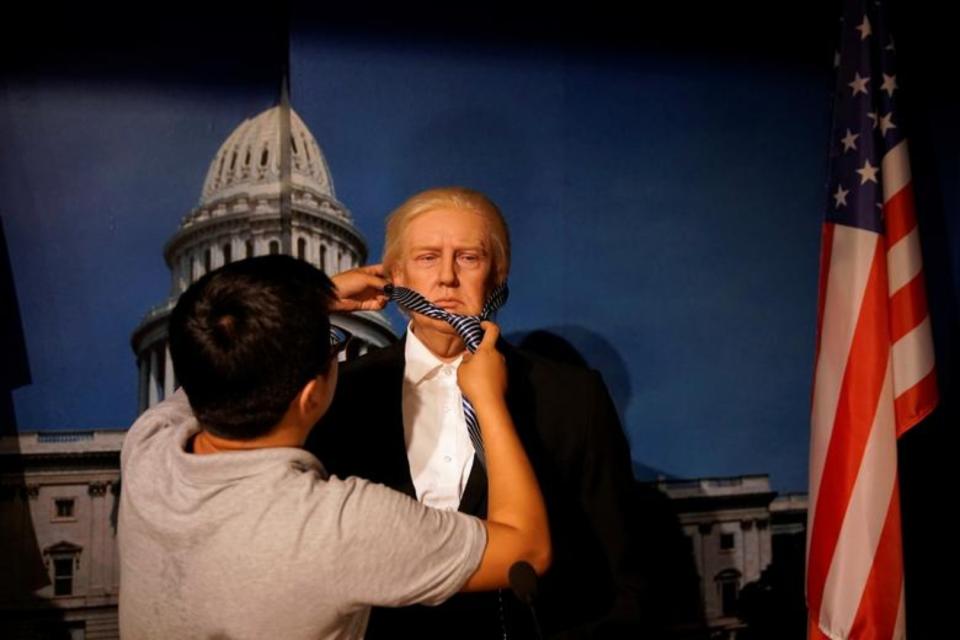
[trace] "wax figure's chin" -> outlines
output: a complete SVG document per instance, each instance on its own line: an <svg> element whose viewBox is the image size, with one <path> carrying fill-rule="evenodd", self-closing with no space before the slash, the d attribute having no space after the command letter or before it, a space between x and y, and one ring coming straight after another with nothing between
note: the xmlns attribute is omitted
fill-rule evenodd
<svg viewBox="0 0 960 640"><path fill-rule="evenodd" d="M426 329L441 334L459 337L454 328L448 323L442 320L432 318L416 313L411 313L413 320L413 329L416 334L418 330Z"/></svg>

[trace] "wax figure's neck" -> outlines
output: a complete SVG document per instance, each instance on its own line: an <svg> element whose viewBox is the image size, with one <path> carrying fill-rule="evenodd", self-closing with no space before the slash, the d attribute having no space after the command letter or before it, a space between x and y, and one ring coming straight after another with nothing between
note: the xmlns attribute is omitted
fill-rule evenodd
<svg viewBox="0 0 960 640"><path fill-rule="evenodd" d="M460 336L454 333L453 334L414 324L410 329L422 343L438 358L443 361L448 363L458 358L466 349L464 342Z"/></svg>

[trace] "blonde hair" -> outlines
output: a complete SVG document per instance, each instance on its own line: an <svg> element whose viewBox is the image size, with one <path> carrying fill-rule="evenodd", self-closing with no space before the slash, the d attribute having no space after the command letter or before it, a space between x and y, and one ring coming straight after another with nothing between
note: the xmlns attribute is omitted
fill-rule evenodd
<svg viewBox="0 0 960 640"><path fill-rule="evenodd" d="M509 272L510 260L510 244L508 228L502 214L497 206L481 192L464 187L454 186L430 189L413 195L400 205L387 217L383 257L382 261L385 273L390 276L402 256L402 239L407 228L413 219L420 215L440 208L473 212L483 217L488 226L488 231L491 242L492 266L492 273L495 285L505 281Z"/></svg>

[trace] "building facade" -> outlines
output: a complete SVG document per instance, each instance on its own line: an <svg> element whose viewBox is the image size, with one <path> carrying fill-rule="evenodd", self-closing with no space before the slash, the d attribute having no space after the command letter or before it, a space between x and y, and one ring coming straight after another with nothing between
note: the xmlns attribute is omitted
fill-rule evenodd
<svg viewBox="0 0 960 640"><path fill-rule="evenodd" d="M672 609L665 626L670 630L670 637L727 640L764 637L797 638L804 635L803 565L806 524L806 495L778 495L771 489L768 475L746 476L681 480L665 479L643 484L649 494L665 501L665 508L659 511L660 519L666 523L654 545L670 554L660 568L658 579L669 591L668 599L689 601L678 606L674 601L665 604ZM653 503L649 498L641 509L650 514Z"/></svg>
<svg viewBox="0 0 960 640"><path fill-rule="evenodd" d="M123 431L33 432L0 438L0 500L5 560L2 596L0 600L0 636L7 638L117 638L117 601L119 589L119 570L116 541L116 519L119 497L119 454L124 435Z"/></svg>

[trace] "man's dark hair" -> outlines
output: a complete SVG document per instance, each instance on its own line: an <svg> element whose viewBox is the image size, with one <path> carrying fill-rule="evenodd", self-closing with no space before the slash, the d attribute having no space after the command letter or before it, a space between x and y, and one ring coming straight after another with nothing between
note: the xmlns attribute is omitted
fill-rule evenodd
<svg viewBox="0 0 960 640"><path fill-rule="evenodd" d="M170 317L169 331L170 349L176 376L186 393L201 425L215 436L245 441L266 434L284 415L295 396L309 380L328 371L331 358L328 309L336 297L334 285L324 273L307 263L285 255L268 255L231 263L203 276L182 294Z"/></svg>

